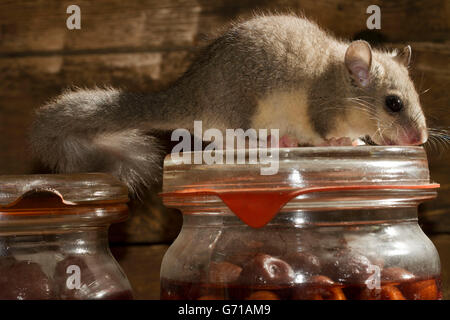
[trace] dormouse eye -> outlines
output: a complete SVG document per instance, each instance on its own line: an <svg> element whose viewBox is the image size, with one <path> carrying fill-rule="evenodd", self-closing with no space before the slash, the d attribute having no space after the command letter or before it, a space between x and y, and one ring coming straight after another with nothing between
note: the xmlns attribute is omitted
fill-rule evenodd
<svg viewBox="0 0 450 320"><path fill-rule="evenodd" d="M403 107L403 103L399 96L394 95L390 95L386 97L385 102L386 106L390 111L395 112L399 112Z"/></svg>

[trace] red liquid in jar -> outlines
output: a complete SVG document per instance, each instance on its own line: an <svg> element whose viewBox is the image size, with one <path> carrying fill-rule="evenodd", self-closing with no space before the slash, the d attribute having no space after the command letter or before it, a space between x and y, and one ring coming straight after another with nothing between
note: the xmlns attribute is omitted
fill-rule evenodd
<svg viewBox="0 0 450 320"><path fill-rule="evenodd" d="M367 289L366 284L344 285L335 284L333 285L317 285L309 284L305 285L255 286L246 286L235 284L194 283L175 281L167 279L161 279L161 300L168 300L284 300L442 300L441 281L439 276L426 279L420 279L392 282L382 282L379 290L375 289L371 290Z"/></svg>

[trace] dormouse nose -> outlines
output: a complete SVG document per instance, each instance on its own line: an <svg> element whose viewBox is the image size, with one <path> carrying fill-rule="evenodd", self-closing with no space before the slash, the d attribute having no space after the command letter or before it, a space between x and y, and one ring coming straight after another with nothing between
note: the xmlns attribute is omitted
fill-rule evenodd
<svg viewBox="0 0 450 320"><path fill-rule="evenodd" d="M421 145L425 143L427 141L428 137L428 133L426 129L424 128L404 128L401 132L399 136L399 141L401 145Z"/></svg>

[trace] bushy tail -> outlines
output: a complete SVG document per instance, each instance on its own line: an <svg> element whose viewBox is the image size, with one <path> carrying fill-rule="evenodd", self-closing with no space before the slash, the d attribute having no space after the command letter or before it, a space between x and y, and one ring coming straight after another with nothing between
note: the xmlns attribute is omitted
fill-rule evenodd
<svg viewBox="0 0 450 320"><path fill-rule="evenodd" d="M145 187L150 185L160 179L162 172L162 161L165 153L160 141L157 137L148 135L142 128L141 121L134 111L132 103L141 103L135 98L131 99L125 99L120 91L113 89L99 89L95 90L82 90L67 92L38 110L35 120L32 126L30 138L33 155L40 162L55 173L106 172L112 174L124 182L129 188L131 193L137 194Z"/></svg>

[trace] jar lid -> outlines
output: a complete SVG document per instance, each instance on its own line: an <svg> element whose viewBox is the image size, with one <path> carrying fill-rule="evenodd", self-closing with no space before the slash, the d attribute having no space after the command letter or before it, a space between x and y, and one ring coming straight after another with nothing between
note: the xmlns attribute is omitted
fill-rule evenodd
<svg viewBox="0 0 450 320"><path fill-rule="evenodd" d="M267 161L273 161L272 167L278 168L274 174L262 175L262 168L268 168L270 164L248 164L250 149L244 151L246 163L208 164L204 162L198 164L194 163L196 157L202 159L203 155L198 157L198 152L189 152L187 158L193 159L192 164L177 164L171 155L167 156L164 162L163 193L179 191L212 189L217 190L270 190L274 188L301 188L358 185L362 186L373 185L430 185L430 178L426 153L422 147L395 147L373 146L361 146L357 147L319 147L279 148L278 159L274 159L274 153L267 151L270 157ZM225 151L215 151L219 154L216 158L226 158Z"/></svg>
<svg viewBox="0 0 450 320"><path fill-rule="evenodd" d="M82 174L58 174L14 175L0 175L0 208L7 208L15 205L23 198L33 193L44 192L49 192L58 196L65 205L88 205L118 203L125 203L129 201L127 187L115 178L109 175L101 173L84 173ZM39 201L35 204L39 207Z"/></svg>
<svg viewBox="0 0 450 320"><path fill-rule="evenodd" d="M191 164L181 164L171 155L165 158L162 196L167 206L179 206L187 203L176 200L175 198L204 195L213 195L219 197L236 214L248 224L255 226L263 226L287 203L294 199L305 208L324 207L327 202L326 198L317 199L313 194L321 192L327 193L330 199L337 200L336 192L351 191L358 193L352 195L353 202L362 197L361 191L370 192L369 190L402 190L402 200L408 198L404 190L415 193L414 200L434 198L436 194L435 190L439 185L430 183L430 178L426 153L422 147L372 146L360 146L356 147L312 147L268 149L265 164L262 157L255 165L249 162L255 151L251 149L239 150L246 160L238 163L236 157L228 157L231 161L226 162L228 150L216 151L214 159L223 159L223 164L217 163L209 164L199 160L205 159L205 153L194 152L186 154L184 159L192 159ZM271 175L263 174L263 168L273 168ZM248 217L259 218L251 222ZM384 198L378 191L378 199ZM376 203L373 197L371 202Z"/></svg>

